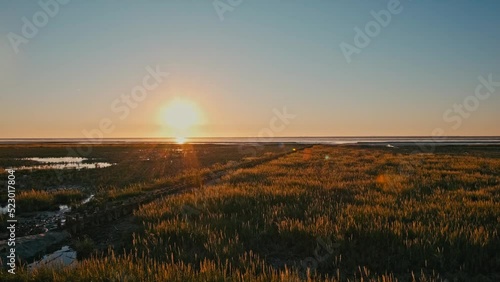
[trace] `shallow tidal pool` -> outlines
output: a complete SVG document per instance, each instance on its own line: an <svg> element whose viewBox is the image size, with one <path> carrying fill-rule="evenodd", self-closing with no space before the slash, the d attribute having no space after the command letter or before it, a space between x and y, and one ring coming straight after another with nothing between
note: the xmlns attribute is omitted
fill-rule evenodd
<svg viewBox="0 0 500 282"><path fill-rule="evenodd" d="M16 170L36 170L59 169L78 169L76 170L85 169L93 169L109 167L115 164L104 162L84 162L90 159L79 157L49 157L45 158L35 157L30 158L23 158L19 160L23 160L34 161L40 163L39 165L21 166L13 169Z"/></svg>

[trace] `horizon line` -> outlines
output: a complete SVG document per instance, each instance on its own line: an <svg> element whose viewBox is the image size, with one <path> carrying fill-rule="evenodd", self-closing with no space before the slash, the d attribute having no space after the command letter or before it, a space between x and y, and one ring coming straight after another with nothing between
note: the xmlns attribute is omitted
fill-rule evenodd
<svg viewBox="0 0 500 282"><path fill-rule="evenodd" d="M396 138L431 138L435 139L446 138L500 138L500 135L446 135L440 136L418 135L376 135L372 136L368 135L350 136L331 136L319 135L317 136L278 136L270 137L248 136L202 136L184 137L187 139L217 138L255 138L264 139L287 138ZM64 139L71 140L69 139L80 140L84 139L93 140L101 140L124 139L175 139L178 137L173 136L169 137L114 137L98 138L76 137L0 137L0 140L21 140L52 139Z"/></svg>

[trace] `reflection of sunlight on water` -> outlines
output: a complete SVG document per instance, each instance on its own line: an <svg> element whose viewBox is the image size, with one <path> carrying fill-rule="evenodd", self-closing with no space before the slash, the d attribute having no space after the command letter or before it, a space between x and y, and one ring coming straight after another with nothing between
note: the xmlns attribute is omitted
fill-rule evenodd
<svg viewBox="0 0 500 282"><path fill-rule="evenodd" d="M185 143L187 139L185 137L179 136L180 137L176 137L176 143L179 144L183 144Z"/></svg>
<svg viewBox="0 0 500 282"><path fill-rule="evenodd" d="M63 214L71 211L71 207L68 205L59 205L59 210L56 215L61 215ZM96 195L92 194L86 198L83 200L82 200L81 204L86 204L90 202L95 196ZM2 207L1 205L0 208L0 214L7 214L8 212L8 206Z"/></svg>
<svg viewBox="0 0 500 282"><path fill-rule="evenodd" d="M34 157L32 158L22 158L22 160L30 160L39 162L44 163L80 163L85 160L87 160L87 158L77 157L48 157L44 158Z"/></svg>
<svg viewBox="0 0 500 282"><path fill-rule="evenodd" d="M60 205L59 208L59 212L62 213L68 212L72 210L71 209L68 205Z"/></svg>
<svg viewBox="0 0 500 282"><path fill-rule="evenodd" d="M38 267L43 266L68 266L73 264L77 262L77 252L73 250L68 246L63 246L61 249L51 254L45 255L40 261L36 261L28 265L28 270L33 270Z"/></svg>
<svg viewBox="0 0 500 282"><path fill-rule="evenodd" d="M42 158L34 157L32 158L23 158L20 160L26 160L35 161L43 164L40 165L24 166L13 168L16 170L35 170L58 169L92 169L103 168L108 167L114 164L103 162L83 163L83 161L89 160L86 158L76 157Z"/></svg>
<svg viewBox="0 0 500 282"><path fill-rule="evenodd" d="M82 204L85 204L92 200L94 197L93 193L92 195L91 195L87 198L82 201Z"/></svg>

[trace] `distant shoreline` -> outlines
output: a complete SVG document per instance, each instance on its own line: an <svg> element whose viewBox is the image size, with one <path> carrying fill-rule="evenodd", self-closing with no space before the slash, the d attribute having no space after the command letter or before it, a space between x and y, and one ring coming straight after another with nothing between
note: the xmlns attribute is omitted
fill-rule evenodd
<svg viewBox="0 0 500 282"><path fill-rule="evenodd" d="M280 137L272 138L244 137L231 137L209 138L199 137L191 138L187 138L186 144L213 144L224 145L277 143L290 144L313 144L336 145L373 145L377 146L382 145L404 146L421 145L500 145L500 137L487 137L479 136L477 137L442 137L438 138L428 137ZM104 139L68 138L6 138L0 140L0 145L52 144L104 145L123 144L177 144L175 138L110 138Z"/></svg>

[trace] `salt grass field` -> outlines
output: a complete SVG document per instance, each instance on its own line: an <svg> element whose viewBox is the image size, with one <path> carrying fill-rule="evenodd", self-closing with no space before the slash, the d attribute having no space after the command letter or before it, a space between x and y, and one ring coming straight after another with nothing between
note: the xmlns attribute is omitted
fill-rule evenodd
<svg viewBox="0 0 500 282"><path fill-rule="evenodd" d="M95 168L46 167L42 169L18 170L17 212L19 216L18 255L24 265L16 276L1 275L9 281L43 281L47 276L56 281L113 281L123 279L132 281L359 281L453 281L498 281L500 271L500 237L500 146L487 144L423 146L419 144L402 145L390 139L377 144L315 145L290 142L247 144L182 144L134 142L93 145L48 143L30 144L4 144L0 146L0 164L5 169L41 162L47 165L101 161L114 165ZM91 148L85 158L67 153L76 151ZM0 250L6 251L6 241L2 241Z"/></svg>

